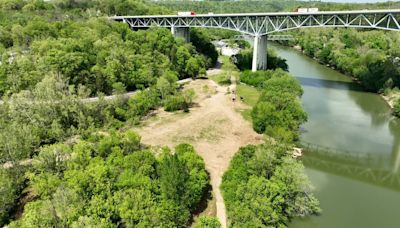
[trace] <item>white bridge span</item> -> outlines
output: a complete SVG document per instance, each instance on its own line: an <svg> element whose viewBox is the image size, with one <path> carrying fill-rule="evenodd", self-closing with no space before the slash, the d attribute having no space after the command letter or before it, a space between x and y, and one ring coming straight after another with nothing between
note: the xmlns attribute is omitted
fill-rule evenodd
<svg viewBox="0 0 400 228"><path fill-rule="evenodd" d="M302 13L294 12L262 13L226 14L204 14L187 16L169 15L135 16L114 16L109 19L126 23L133 29L155 27L168 27L177 36L189 41L189 28L191 27L227 29L240 32L254 37L254 49L252 70L262 69L266 69L267 65L266 52L268 34L302 28L324 28L335 27L350 28L379 29L393 31L400 31L400 9L392 9L388 10L369 10L347 11L331 11L309 12Z"/></svg>

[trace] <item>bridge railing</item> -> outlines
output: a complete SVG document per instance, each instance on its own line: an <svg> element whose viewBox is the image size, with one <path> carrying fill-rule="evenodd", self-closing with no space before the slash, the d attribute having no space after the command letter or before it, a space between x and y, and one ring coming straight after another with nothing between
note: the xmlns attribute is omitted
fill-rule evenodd
<svg viewBox="0 0 400 228"><path fill-rule="evenodd" d="M383 156L379 153L367 153L359 151L352 151L333 148L313 143L303 141L296 144L303 149L305 156L307 156L307 154L317 156L323 157L329 159L334 159L349 163L363 164L364 165L368 164L372 167L381 167L387 165L390 160L387 156Z"/></svg>

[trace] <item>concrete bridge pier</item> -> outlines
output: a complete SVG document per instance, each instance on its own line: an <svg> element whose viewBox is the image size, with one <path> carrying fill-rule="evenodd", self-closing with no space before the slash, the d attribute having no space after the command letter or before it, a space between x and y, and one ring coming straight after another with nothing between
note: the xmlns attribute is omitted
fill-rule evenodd
<svg viewBox="0 0 400 228"><path fill-rule="evenodd" d="M171 32L174 36L176 38L181 38L185 40L185 42L190 42L190 28L188 27L171 27Z"/></svg>
<svg viewBox="0 0 400 228"><path fill-rule="evenodd" d="M266 70L267 68L267 39L268 39L267 35L257 35L254 37L253 52L252 67L252 71L254 72L258 70Z"/></svg>

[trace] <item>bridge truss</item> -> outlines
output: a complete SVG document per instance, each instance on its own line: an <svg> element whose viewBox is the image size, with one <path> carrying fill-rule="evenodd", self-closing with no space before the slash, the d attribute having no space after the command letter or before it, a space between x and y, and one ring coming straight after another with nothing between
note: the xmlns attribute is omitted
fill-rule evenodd
<svg viewBox="0 0 400 228"><path fill-rule="evenodd" d="M259 13L237 14L220 14L185 16L166 15L146 16L117 16L111 17L112 20L123 21L133 28L164 27L192 27L219 28L231 30L254 36L260 36L278 32L301 28L324 27L334 27L369 28L398 31L400 30L400 10L364 10L360 11L328 11L300 13Z"/></svg>
<svg viewBox="0 0 400 228"><path fill-rule="evenodd" d="M372 10L350 11L329 11L300 13L296 12L278 13L257 13L235 14L213 14L184 16L170 15L138 16L116 16L109 19L126 23L133 29L155 27L169 27L175 36L183 38L189 42L189 28L193 27L226 29L236 31L254 37L253 48L252 71L267 69L267 61L266 54L268 35L273 33L302 28L327 28L332 27L355 28L380 29L394 31L400 31L400 9L395 10Z"/></svg>

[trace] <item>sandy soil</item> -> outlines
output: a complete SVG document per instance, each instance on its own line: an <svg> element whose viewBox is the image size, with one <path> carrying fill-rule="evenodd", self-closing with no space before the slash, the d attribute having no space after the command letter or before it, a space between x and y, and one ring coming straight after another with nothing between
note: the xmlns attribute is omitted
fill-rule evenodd
<svg viewBox="0 0 400 228"><path fill-rule="evenodd" d="M157 146L167 145L173 147L180 143L188 143L192 144L205 161L206 168L210 174L213 193L215 200L210 202L216 202L216 215L219 219L223 227L226 227L226 215L224 202L219 188L222 180L222 176L228 167L231 159L242 145L262 143L262 136L254 132L250 123L244 120L240 114L234 110L242 108L245 105L238 101L234 102L231 99L231 94L227 93L227 87L220 86L210 80L197 80L189 83L184 87L194 89L196 93L195 106L190 109L190 113L168 113L158 109L156 116L145 121L143 126L137 129L138 133L142 136L142 142L146 144Z"/></svg>

